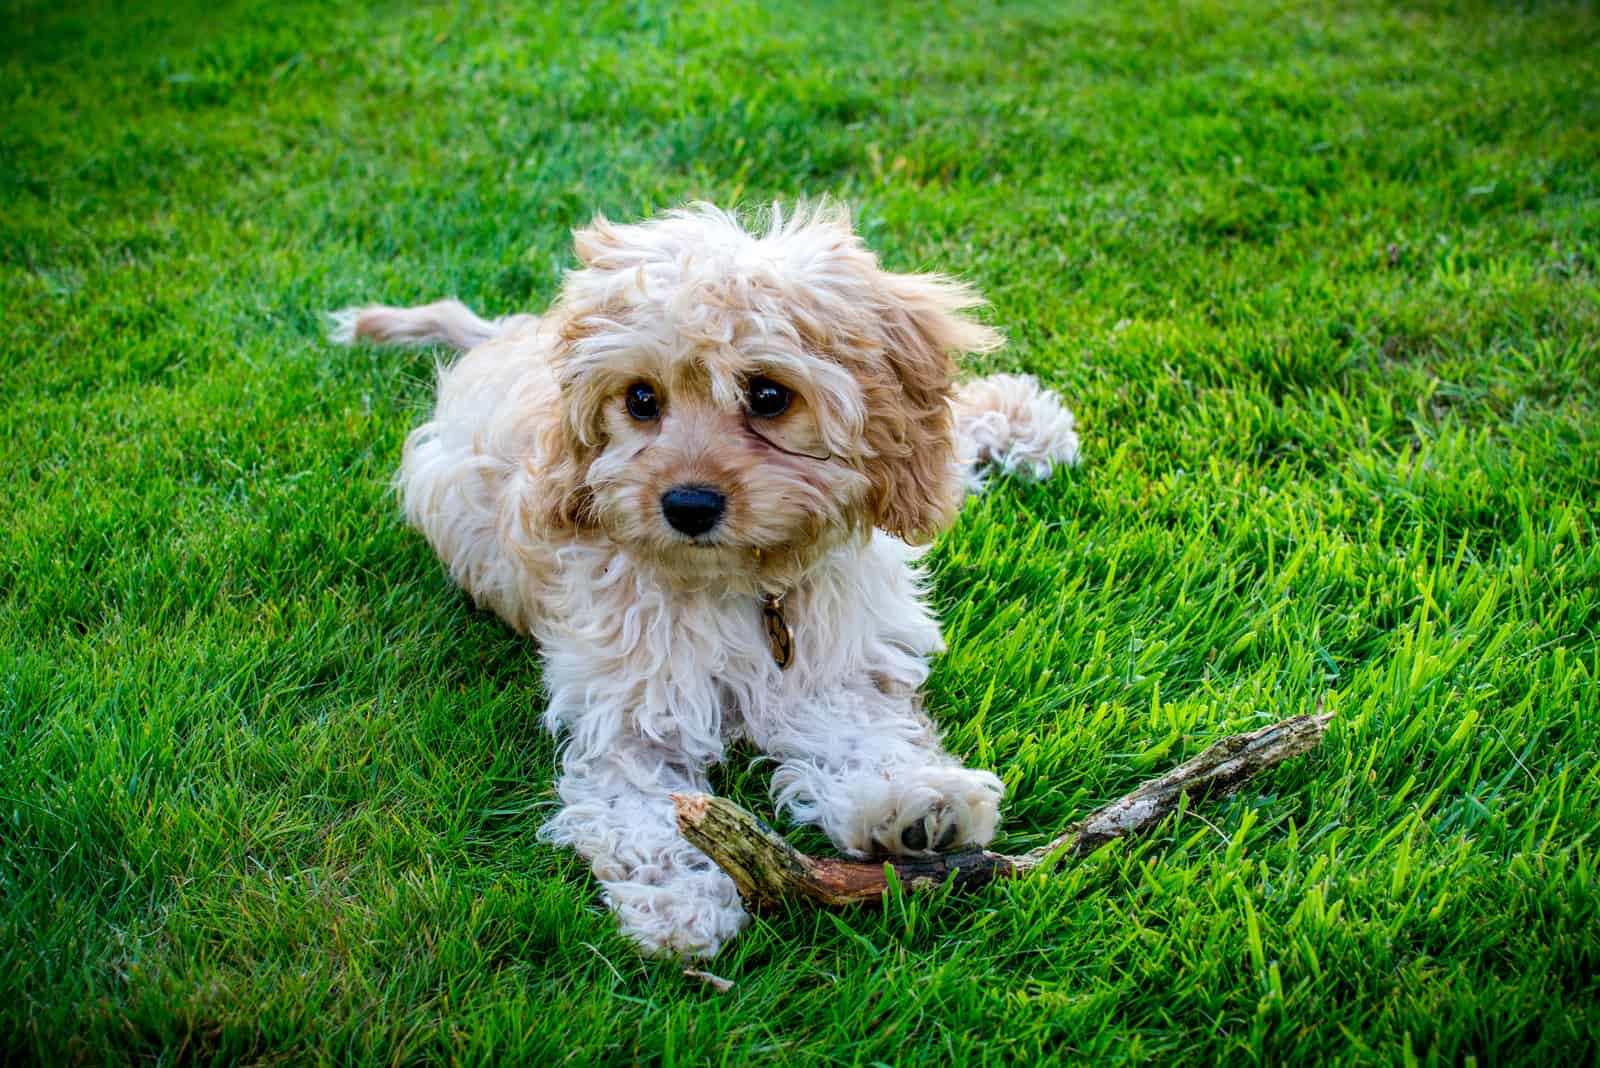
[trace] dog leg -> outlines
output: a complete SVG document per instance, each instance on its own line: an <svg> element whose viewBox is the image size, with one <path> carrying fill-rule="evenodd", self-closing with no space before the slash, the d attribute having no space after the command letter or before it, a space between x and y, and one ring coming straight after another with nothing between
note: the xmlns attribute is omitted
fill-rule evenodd
<svg viewBox="0 0 1600 1068"><path fill-rule="evenodd" d="M942 747L934 727L911 698L863 686L839 691L799 711L751 723L753 738L781 761L771 780L774 802L799 822L818 824L839 848L855 855L926 855L967 846L983 846L992 840L998 823L1004 784L990 771L965 768Z"/></svg>
<svg viewBox="0 0 1600 1068"><path fill-rule="evenodd" d="M1075 466L1079 463L1079 440L1073 416L1056 393L1044 388L1032 376L997 374L961 383L953 402L958 428L958 449L969 474L969 488L976 492L983 490L985 476L982 465L992 465L1004 472L1046 479L1056 465Z"/></svg>
<svg viewBox="0 0 1600 1068"><path fill-rule="evenodd" d="M569 752L558 788L563 807L539 832L542 840L572 847L589 859L608 906L617 915L623 933L649 955L711 957L749 922L734 883L701 852L683 839L677 831L670 793L710 790L702 771L671 762L670 755L639 740L614 743L603 757L593 760L574 759Z"/></svg>

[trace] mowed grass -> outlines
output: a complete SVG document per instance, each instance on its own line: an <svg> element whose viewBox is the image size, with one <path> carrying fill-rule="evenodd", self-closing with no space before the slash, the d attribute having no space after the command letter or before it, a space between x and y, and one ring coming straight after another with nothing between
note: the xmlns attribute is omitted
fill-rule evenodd
<svg viewBox="0 0 1600 1068"><path fill-rule="evenodd" d="M1544 4L649 3L378 6L217 2L57 7L7 2L0 52L0 441L0 1061L193 1063L642 1062L1587 1063L1600 1053L1600 544L1600 22L1591 6ZM1324 704L1338 719L1318 752L1067 871L954 899L893 899L879 912L764 917L710 967L737 983L724 995L628 949L580 862L535 840L553 797L535 651L455 593L386 488L405 434L429 403L434 354L331 348L320 315L349 302L459 296L490 314L542 308L571 264L568 231L598 211L630 219L694 198L749 205L824 193L845 199L890 267L954 271L980 286L1012 344L973 370L1026 369L1063 392L1082 419L1086 462L1044 484L1000 483L940 539L930 561L950 643L928 697L954 749L1002 774L1011 792L1002 845L1022 850L1222 735ZM765 811L764 776L738 753L721 786Z"/></svg>

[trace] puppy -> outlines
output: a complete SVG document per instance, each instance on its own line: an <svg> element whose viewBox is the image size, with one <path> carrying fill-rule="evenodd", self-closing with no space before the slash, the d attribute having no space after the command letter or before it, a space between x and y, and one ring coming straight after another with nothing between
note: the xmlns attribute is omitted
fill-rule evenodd
<svg viewBox="0 0 1600 1068"><path fill-rule="evenodd" d="M574 236L579 265L547 314L485 321L454 300L408 309L375 306L336 313L336 339L445 344L466 354L440 373L434 416L409 436L397 480L406 515L473 599L536 640L543 655L548 727L561 738L560 808L540 835L585 855L625 933L647 953L711 956L748 922L732 881L676 833L670 793L709 790L706 772L740 738L771 755L774 804L854 855L916 855L989 843L996 829L1004 786L992 771L967 768L944 749L917 696L942 636L925 599L915 548L952 522L983 461L1043 478L1055 463L1076 463L1078 442L1070 412L1029 378L996 375L955 389L955 355L995 350L1001 337L965 314L982 302L969 288L940 275L885 272L839 208L824 203L786 215L778 207L752 232L727 212L699 204L635 226L598 220Z"/></svg>

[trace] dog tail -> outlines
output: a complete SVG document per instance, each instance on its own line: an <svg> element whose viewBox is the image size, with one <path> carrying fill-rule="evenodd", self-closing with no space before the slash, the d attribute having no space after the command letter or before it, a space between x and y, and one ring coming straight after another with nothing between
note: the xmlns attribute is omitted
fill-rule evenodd
<svg viewBox="0 0 1600 1068"><path fill-rule="evenodd" d="M519 315L491 321L481 318L459 301L447 299L416 307L402 308L378 305L344 309L331 313L330 339L339 344L353 344L362 339L381 344L443 344L463 352L499 335L512 326L535 317Z"/></svg>
<svg viewBox="0 0 1600 1068"><path fill-rule="evenodd" d="M981 465L990 464L1007 473L1024 473L1040 480L1048 477L1056 464L1076 466L1079 461L1079 438L1071 411L1067 409L1059 395L1040 386L1033 376L997 374L959 384L954 402L961 455L966 462L971 490L980 493L985 484Z"/></svg>

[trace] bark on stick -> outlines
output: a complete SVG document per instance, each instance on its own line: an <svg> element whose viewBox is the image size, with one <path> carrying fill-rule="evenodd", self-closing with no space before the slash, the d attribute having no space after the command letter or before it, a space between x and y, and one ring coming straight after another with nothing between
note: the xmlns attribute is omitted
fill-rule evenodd
<svg viewBox="0 0 1600 1068"><path fill-rule="evenodd" d="M799 899L831 908L878 902L889 886L886 868L891 868L908 891L931 889L954 879L958 893L1028 872L1047 864L1058 868L1114 839L1134 835L1155 826L1174 811L1186 795L1193 801L1225 796L1264 771L1317 746L1332 716L1319 711L1219 740L1192 759L1073 824L1051 842L1022 855L1003 855L979 849L927 858L898 858L870 861L810 856L799 852L758 817L727 799L699 793L673 795L681 834L728 873L751 908L763 909Z"/></svg>

